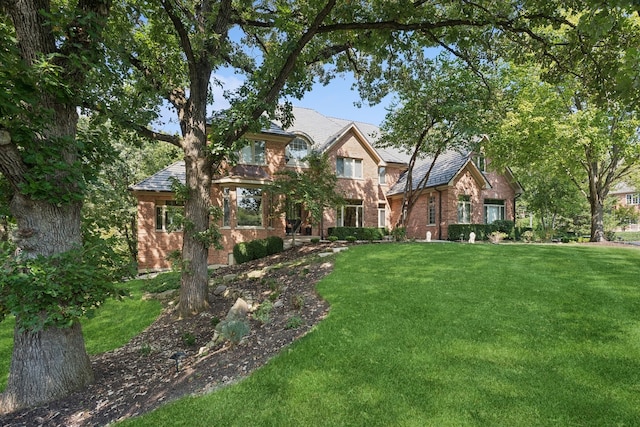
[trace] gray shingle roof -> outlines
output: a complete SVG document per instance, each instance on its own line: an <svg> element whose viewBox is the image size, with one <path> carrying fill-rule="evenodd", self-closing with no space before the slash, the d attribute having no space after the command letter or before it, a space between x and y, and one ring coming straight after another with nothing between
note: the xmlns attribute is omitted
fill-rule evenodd
<svg viewBox="0 0 640 427"><path fill-rule="evenodd" d="M263 132L292 136L295 133L303 134L310 138L314 148L323 151L330 147L350 126L356 126L385 162L408 164L410 155L391 148L376 148L375 143L380 131L377 126L370 124L329 117L311 109L299 107L294 107L293 112L295 118L290 128L284 129L274 122L270 129ZM443 153L439 156L428 180L427 187L431 187L448 184L453 177L462 169L469 159L469 152L451 151ZM179 161L134 185L130 186L131 191L147 191L172 192L170 176L177 178L180 182L185 183L185 168L184 161ZM432 159L424 159L418 163L413 172L414 189L427 172ZM407 175L405 173L396 184L392 186L388 193L390 195L403 193Z"/></svg>
<svg viewBox="0 0 640 427"><path fill-rule="evenodd" d="M130 190L137 191L147 191L168 192L172 192L170 178L175 176L183 185L186 181L185 161L178 161L163 169L151 176L129 187Z"/></svg>
<svg viewBox="0 0 640 427"><path fill-rule="evenodd" d="M426 188L434 187L448 184L465 165L471 160L468 152L461 152L456 150L452 150L443 153L438 157L435 163L427 181ZM413 172L413 189L415 190L420 182L426 175L433 161L433 157L429 157L416 163ZM387 194L391 195L403 193L406 185L407 174L405 172L397 182L389 190Z"/></svg>
<svg viewBox="0 0 640 427"><path fill-rule="evenodd" d="M376 142L380 135L380 130L378 126L372 124L326 116L314 110L301 107L293 107L292 112L295 118L291 126L285 130L289 132L303 134L310 138L314 148L319 151L322 152L329 148L336 140L340 136L351 126L355 126L367 140L370 145L374 147L380 156L385 162L400 163L408 163L409 156L391 148L380 148L376 147Z"/></svg>

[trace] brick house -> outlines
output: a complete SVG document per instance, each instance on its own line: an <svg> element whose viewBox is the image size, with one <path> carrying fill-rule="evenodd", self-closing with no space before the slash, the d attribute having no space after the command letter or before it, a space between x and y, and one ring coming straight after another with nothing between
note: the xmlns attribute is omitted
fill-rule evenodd
<svg viewBox="0 0 640 427"><path fill-rule="evenodd" d="M294 123L285 130L276 124L258 134L246 135L252 142L239 153L239 163L233 167L226 167L219 176L214 177L211 190L212 204L221 208L224 214L220 224L223 250L209 250L209 264L226 264L233 261L232 250L235 243L275 235L283 236L299 227L301 234L327 237L329 227L342 226L392 228L398 219L409 156L392 150L375 147L375 135L380 131L375 125L327 117L311 109L294 108ZM472 153L452 151L440 155L408 221L407 234L410 238L424 239L428 230L434 239L447 239L447 224L465 222L480 223L497 219L514 219L516 197L523 191L508 169L504 174L484 170L484 160ZM346 201L345 206L326 210L320 224L308 224L303 207L293 207L283 219L269 216L269 198L261 190L273 177L276 171L286 168L304 168L303 159L311 149L326 153L338 177L338 186ZM171 188L171 177L185 182L184 162L177 162L129 188L138 199L138 262L141 269L168 268L167 254L182 247L182 232L171 229L172 214L178 209ZM414 186L428 169L423 162L414 172Z"/></svg>
<svg viewBox="0 0 640 427"><path fill-rule="evenodd" d="M640 191L626 183L620 183L613 188L609 195L615 199L615 208L633 206L640 214ZM624 227L624 231L640 231L640 224L636 221L632 221ZM623 227L618 227L613 231L623 231Z"/></svg>

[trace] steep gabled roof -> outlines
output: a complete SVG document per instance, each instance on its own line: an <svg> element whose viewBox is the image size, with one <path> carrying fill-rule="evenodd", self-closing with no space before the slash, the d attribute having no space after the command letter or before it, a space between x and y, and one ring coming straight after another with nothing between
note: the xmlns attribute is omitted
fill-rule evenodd
<svg viewBox="0 0 640 427"><path fill-rule="evenodd" d="M153 175L143 180L136 184L130 186L129 189L133 191L144 191L167 192L172 192L171 184L172 184L171 177L178 179L183 185L186 181L185 161L178 161L161 170Z"/></svg>
<svg viewBox="0 0 640 427"><path fill-rule="evenodd" d="M350 129L355 128L365 140L377 153L377 154L384 162L404 164L408 163L409 156L393 149L383 149L376 146L376 143L380 135L380 130L378 126L372 124L326 116L314 110L301 107L293 107L292 111L294 118L292 125L287 128L286 131L302 135L310 139L313 146L318 151L323 152L330 148L336 141Z"/></svg>
<svg viewBox="0 0 640 427"><path fill-rule="evenodd" d="M478 178L484 180L486 186L490 187L489 182L471 160L470 153L455 150L451 150L441 154L437 159L427 181L425 188L432 188L451 184L456 177L465 167L469 166ZM419 184L428 172L433 161L433 157L429 157L417 163L413 170L412 189L416 190ZM389 190L387 194L392 195L404 193L407 177L406 171L400 178Z"/></svg>

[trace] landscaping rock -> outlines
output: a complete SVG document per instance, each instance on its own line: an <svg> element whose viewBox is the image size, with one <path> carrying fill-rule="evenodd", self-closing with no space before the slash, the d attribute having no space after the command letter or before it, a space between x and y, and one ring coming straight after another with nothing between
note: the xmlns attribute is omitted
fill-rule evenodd
<svg viewBox="0 0 640 427"><path fill-rule="evenodd" d="M218 296L222 294L227 290L227 286L223 285L218 285L214 291L214 295Z"/></svg>
<svg viewBox="0 0 640 427"><path fill-rule="evenodd" d="M239 297L229 311L226 317L226 320L245 320L249 311L249 307L246 301Z"/></svg>

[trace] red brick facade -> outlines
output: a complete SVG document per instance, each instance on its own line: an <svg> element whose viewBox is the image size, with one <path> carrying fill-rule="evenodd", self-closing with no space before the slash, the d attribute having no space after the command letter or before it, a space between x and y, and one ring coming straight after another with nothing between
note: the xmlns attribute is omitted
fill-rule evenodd
<svg viewBox="0 0 640 427"><path fill-rule="evenodd" d="M327 237L329 228L337 226L340 218L363 227L383 227L391 230L398 221L403 195L387 196L388 191L399 179L406 168L405 164L385 162L355 126L351 126L325 150L335 171L338 159L361 163L362 176L342 177L338 178L338 188L350 205L348 220L345 210L327 209L320 224L314 225L311 231L311 235ZM222 250L210 249L208 260L211 265L231 263L233 247L236 243L275 235L285 237L285 218L270 216L270 199L262 197L262 225L242 226L238 224L238 189L257 189L263 187L278 171L287 167L285 153L286 146L292 139L287 135L253 135L254 139L265 140L265 165L241 165L236 168L230 168L214 180L211 191L212 205L224 208L226 199L229 213L219 224L222 237ZM513 219L515 192L516 186L509 182L510 174L487 173L483 174L468 161L450 183L425 190L418 199L408 219L407 238L425 239L427 232L431 232L431 239L446 239L448 224L458 223L458 196L468 196L471 204L470 223L484 223L484 201L488 199L504 201L504 219ZM165 191L135 191L138 201L138 257L139 269L161 269L171 267L167 257L172 251L182 249L182 233L165 231L156 225L156 209L172 199L172 193ZM386 179L381 184L379 174L379 167L385 167Z"/></svg>

